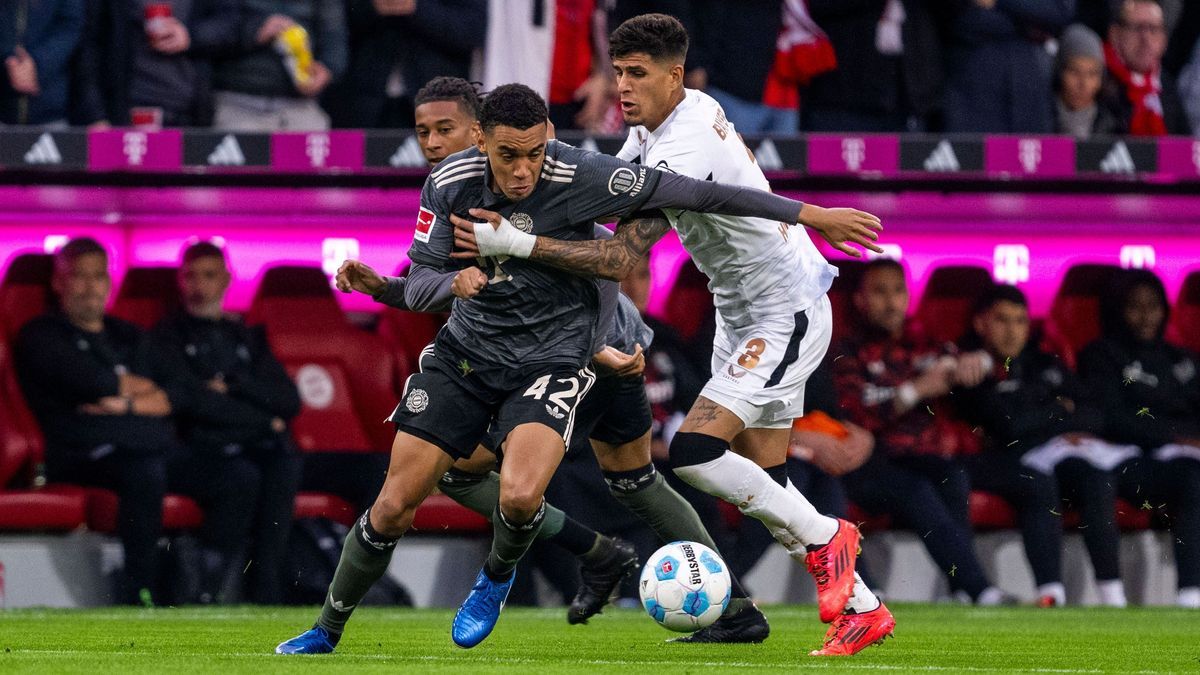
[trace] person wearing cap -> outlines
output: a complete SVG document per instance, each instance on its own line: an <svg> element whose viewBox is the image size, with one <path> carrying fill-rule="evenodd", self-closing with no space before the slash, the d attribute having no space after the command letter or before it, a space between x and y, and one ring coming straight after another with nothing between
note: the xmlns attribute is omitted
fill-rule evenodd
<svg viewBox="0 0 1200 675"><path fill-rule="evenodd" d="M1120 121L1108 108L1099 104L1098 100L1105 76L1105 65L1102 41L1096 33L1082 24L1073 24L1066 29L1060 39L1055 64L1054 96L1055 116L1055 131L1082 140L1095 136L1118 134L1123 132Z"/></svg>

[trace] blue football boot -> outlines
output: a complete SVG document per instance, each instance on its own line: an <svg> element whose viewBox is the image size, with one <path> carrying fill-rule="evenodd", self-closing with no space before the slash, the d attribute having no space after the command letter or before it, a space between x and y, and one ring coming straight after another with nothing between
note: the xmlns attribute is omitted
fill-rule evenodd
<svg viewBox="0 0 1200 675"><path fill-rule="evenodd" d="M515 577L515 570L506 582L493 582L482 568L469 595L460 607L454 618L452 626L452 638L455 644L463 648L471 648L482 642L494 629Z"/></svg>
<svg viewBox="0 0 1200 675"><path fill-rule="evenodd" d="M278 645L275 650L275 654L327 654L333 652L337 641L322 627L316 626L302 634Z"/></svg>

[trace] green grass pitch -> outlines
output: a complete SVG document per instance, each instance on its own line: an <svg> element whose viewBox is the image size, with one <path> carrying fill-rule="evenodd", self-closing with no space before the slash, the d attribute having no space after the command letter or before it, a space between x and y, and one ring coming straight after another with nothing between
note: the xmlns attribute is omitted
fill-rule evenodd
<svg viewBox="0 0 1200 675"><path fill-rule="evenodd" d="M892 608L899 622L895 638L850 659L816 659L806 654L820 643L824 630L812 606L777 606L765 608L772 625L771 639L760 645L684 645L663 643L670 635L639 611L610 609L586 626L567 626L563 610L508 608L493 636L474 650L458 650L448 638L452 611L365 607L356 614L338 652L332 656L284 657L272 654L274 645L310 626L316 609L242 607L181 609L19 610L0 611L0 672L241 672L262 674L322 668L356 672L509 672L525 674L567 672L721 673L738 669L759 672L805 669L831 671L1092 673L1097 672L1200 672L1200 612L1160 608L1119 610L1093 609L974 608L945 605L898 605Z"/></svg>

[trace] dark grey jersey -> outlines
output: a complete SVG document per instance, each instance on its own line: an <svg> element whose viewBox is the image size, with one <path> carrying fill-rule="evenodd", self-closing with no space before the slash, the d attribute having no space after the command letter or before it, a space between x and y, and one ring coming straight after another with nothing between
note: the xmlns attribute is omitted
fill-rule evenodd
<svg viewBox="0 0 1200 675"><path fill-rule="evenodd" d="M594 237L593 220L604 217L623 217L638 210L655 190L661 173L611 157L582 150L556 141L548 142L542 173L531 195L515 203L489 189L491 174L486 157L474 147L449 157L430 174L423 189L415 236L409 255L414 264L442 272L462 266L450 257L454 244L450 213L472 220L468 209L483 208L498 212L523 231L564 240L589 240ZM458 352L466 355L472 368L519 368L537 363L561 363L581 366L590 358L598 320L597 282L522 259L502 257L476 260L489 276L487 288L469 300L457 300L439 341L449 336Z"/></svg>

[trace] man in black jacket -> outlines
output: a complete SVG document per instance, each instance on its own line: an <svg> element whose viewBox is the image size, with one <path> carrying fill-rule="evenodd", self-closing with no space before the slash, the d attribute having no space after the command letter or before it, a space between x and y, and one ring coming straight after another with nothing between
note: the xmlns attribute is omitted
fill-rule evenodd
<svg viewBox="0 0 1200 675"><path fill-rule="evenodd" d="M177 417L180 432L191 453L189 474L208 480L229 480L232 475L249 488L249 513L231 515L232 526L251 536L248 598L258 602L277 604L283 599L280 572L302 463L287 435L287 421L299 414L300 400L292 380L271 353L262 334L222 315L222 303L231 278L221 249L208 242L199 242L185 249L179 279L185 309L164 318L152 334L161 353L181 362L182 380L193 403Z"/></svg>
<svg viewBox="0 0 1200 675"><path fill-rule="evenodd" d="M108 123L114 126L129 126L132 108L143 108L164 126L208 126L212 119L211 60L228 53L237 46L240 14L238 0L177 0L170 4L171 16L145 19L145 10L152 4L146 0L92 0L87 3L87 26L74 60L73 79L72 122L78 124Z"/></svg>
<svg viewBox="0 0 1200 675"><path fill-rule="evenodd" d="M989 442L982 454L969 461L974 486L1000 493L1019 503L1032 501L1047 476L1055 476L1064 497L1081 509L1081 529L1092 561L1101 602L1110 606L1125 606L1125 594L1119 574L1119 532L1113 516L1117 482L1112 472L1123 462L1138 454L1136 447L1108 445L1096 436L1104 428L1100 412L1090 401L1086 389L1063 363L1031 342L1028 305L1024 294L1013 286L997 285L978 301L973 320L975 334L967 348L982 347L991 355L994 365L989 376L979 385L959 392L958 401L964 417L982 426ZM1043 499L1032 509L1018 509L1031 561L1036 555L1056 564L1059 558L1057 541L1061 525L1056 498L1047 509ZM1039 589L1043 604L1062 604L1065 599L1061 582ZM1048 493L1054 498L1052 482Z"/></svg>
<svg viewBox="0 0 1200 675"><path fill-rule="evenodd" d="M92 238L70 240L55 257L53 287L61 309L32 320L20 332L15 347L15 364L21 387L46 439L46 476L50 480L114 489L119 497L117 532L123 544L125 565L119 601L150 604L157 563L157 541L162 531L162 503L168 485L167 460L182 454L169 416L175 407L186 404L187 390L173 385L142 332L133 325L103 314L111 286L106 251Z"/></svg>
<svg viewBox="0 0 1200 675"><path fill-rule="evenodd" d="M1079 371L1099 404L1104 421L1103 436L1112 442L1135 444L1143 453L1118 471L1120 495L1141 508L1167 509L1174 540L1178 590L1177 605L1200 609L1200 375L1200 360L1190 353L1166 342L1163 337L1170 306L1161 280L1148 270L1127 270L1116 276L1101 303L1103 336L1080 352Z"/></svg>

